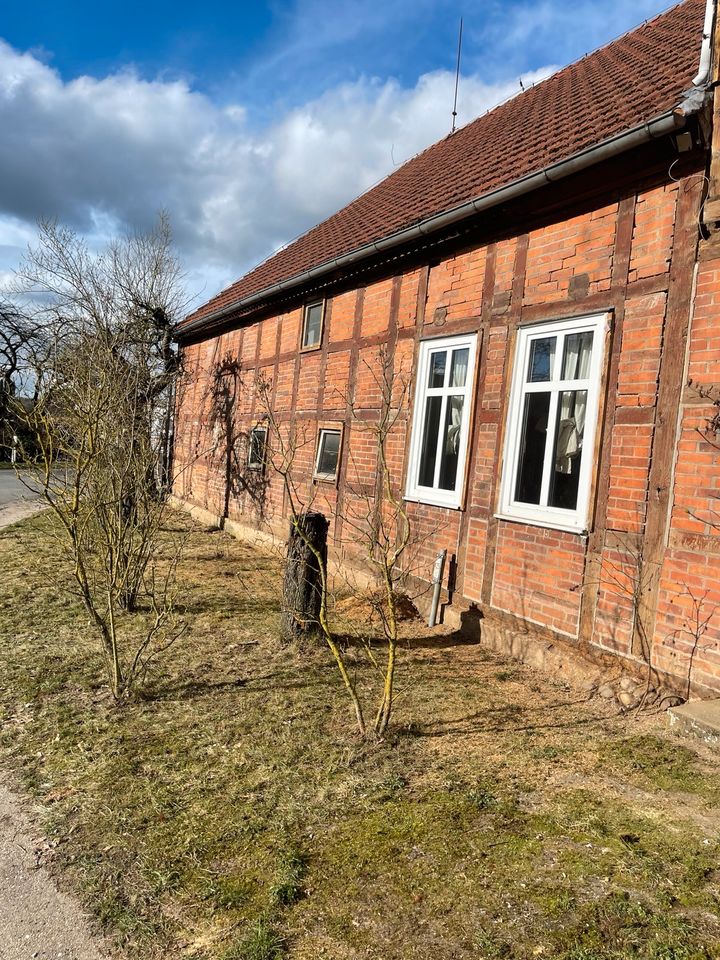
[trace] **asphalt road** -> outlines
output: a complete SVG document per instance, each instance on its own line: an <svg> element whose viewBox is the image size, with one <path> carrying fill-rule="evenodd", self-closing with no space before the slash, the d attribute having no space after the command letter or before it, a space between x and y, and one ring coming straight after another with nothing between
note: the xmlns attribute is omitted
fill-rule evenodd
<svg viewBox="0 0 720 960"><path fill-rule="evenodd" d="M0 507L19 501L36 499L32 494L17 477L14 470L2 469L0 472Z"/></svg>

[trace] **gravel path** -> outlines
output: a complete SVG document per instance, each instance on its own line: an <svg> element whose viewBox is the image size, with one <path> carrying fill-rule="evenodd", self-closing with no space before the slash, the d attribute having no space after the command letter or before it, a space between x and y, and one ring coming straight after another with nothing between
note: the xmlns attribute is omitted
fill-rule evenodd
<svg viewBox="0 0 720 960"><path fill-rule="evenodd" d="M43 839L26 813L20 800L4 782L0 781L0 960L104 960L91 936L87 921L77 904L69 897L58 890L48 872L38 864L38 856L45 848ZM42 502L16 502L0 505L0 527L42 510Z"/></svg>
<svg viewBox="0 0 720 960"><path fill-rule="evenodd" d="M56 888L51 878L42 866L37 866L38 856L44 848L44 842L26 815L18 798L6 785L0 783L0 916L0 960L103 960L91 937L86 919L75 902Z"/></svg>

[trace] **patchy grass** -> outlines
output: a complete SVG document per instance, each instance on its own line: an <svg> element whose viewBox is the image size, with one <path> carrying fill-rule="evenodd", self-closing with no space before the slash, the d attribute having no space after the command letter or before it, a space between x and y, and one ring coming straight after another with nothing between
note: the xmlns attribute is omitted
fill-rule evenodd
<svg viewBox="0 0 720 960"><path fill-rule="evenodd" d="M665 731L661 717L628 718L519 664L511 664L444 633L409 625L399 674L397 708L391 736L380 746L361 745L353 736L350 710L323 648L283 649L276 640L279 583L277 560L216 532L193 531L184 563L182 600L191 628L136 702L117 708L105 690L98 651L85 615L63 588L66 571L55 555L48 517L40 517L0 532L0 758L46 808L46 828L56 850L51 865L74 886L124 957L202 960L431 960L552 957L564 960L699 960L720 957L719 765L709 753L683 746ZM376 680L360 652L353 665L362 687Z"/></svg>

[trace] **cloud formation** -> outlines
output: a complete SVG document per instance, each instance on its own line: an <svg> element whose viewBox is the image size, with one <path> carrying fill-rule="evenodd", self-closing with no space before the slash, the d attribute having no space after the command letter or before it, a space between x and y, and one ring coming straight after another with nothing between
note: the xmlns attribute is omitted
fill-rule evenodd
<svg viewBox="0 0 720 960"><path fill-rule="evenodd" d="M400 163L448 132L454 78L446 71L425 74L408 90L395 81L360 80L338 86L313 101L294 108L262 128L253 127L243 104L219 105L181 81L147 81L130 70L99 79L83 77L66 82L49 65L0 41L0 266L0 272L13 264L38 217L55 217L98 240L115 229L146 229L160 207L169 211L180 249L199 296L203 298L364 190ZM462 79L461 118L467 121L518 90L517 83L486 84L474 75ZM523 78L525 83L537 81L551 70L547 67Z"/></svg>

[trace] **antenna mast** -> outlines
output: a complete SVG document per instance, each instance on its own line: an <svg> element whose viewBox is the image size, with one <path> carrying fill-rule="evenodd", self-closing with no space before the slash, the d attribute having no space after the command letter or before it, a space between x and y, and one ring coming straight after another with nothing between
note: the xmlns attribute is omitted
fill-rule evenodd
<svg viewBox="0 0 720 960"><path fill-rule="evenodd" d="M456 132L457 105L460 69L463 26L463 17L460 18L456 70L454 97L452 116L452 124L451 133Z"/></svg>

